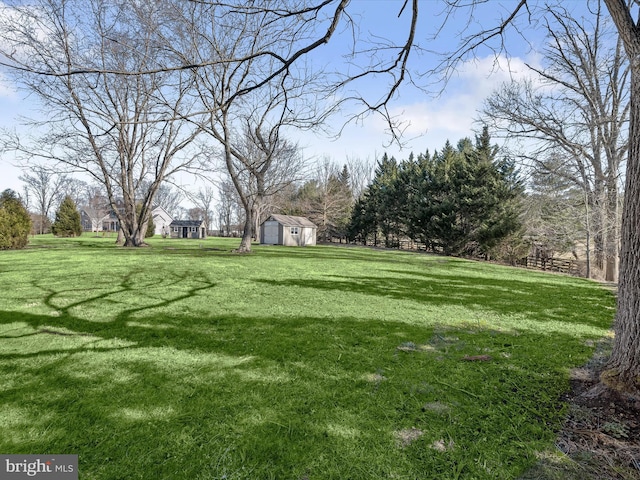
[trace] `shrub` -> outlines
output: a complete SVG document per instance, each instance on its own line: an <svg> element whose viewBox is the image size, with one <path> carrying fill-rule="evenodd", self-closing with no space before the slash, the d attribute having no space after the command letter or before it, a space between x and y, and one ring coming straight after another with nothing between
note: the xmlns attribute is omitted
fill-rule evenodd
<svg viewBox="0 0 640 480"><path fill-rule="evenodd" d="M155 232L155 225L153 219L153 217L151 213L149 213L147 227L147 229L145 233L144 238L149 238L154 236ZM142 204L137 204L136 209L136 213L138 217L140 217L142 209Z"/></svg>
<svg viewBox="0 0 640 480"><path fill-rule="evenodd" d="M22 249L28 244L28 235L31 229L31 219L28 212L14 191L7 189L0 196L0 249Z"/></svg>
<svg viewBox="0 0 640 480"><path fill-rule="evenodd" d="M53 235L60 237L73 237L80 236L82 232L81 217L74 201L70 196L66 196L57 211L55 220L51 228Z"/></svg>
<svg viewBox="0 0 640 480"><path fill-rule="evenodd" d="M155 232L155 226L152 215L149 215L147 230L145 234L145 238L149 238L154 236Z"/></svg>

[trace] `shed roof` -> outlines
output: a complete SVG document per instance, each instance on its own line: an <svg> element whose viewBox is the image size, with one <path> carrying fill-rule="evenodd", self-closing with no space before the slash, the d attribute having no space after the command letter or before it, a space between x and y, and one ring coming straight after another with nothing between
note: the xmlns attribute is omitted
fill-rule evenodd
<svg viewBox="0 0 640 480"><path fill-rule="evenodd" d="M286 227L308 227L317 228L315 224L305 217L293 216L276 214L272 214L266 221L272 220L276 221Z"/></svg>
<svg viewBox="0 0 640 480"><path fill-rule="evenodd" d="M202 220L173 220L170 225L170 227L199 227L203 226L204 221Z"/></svg>

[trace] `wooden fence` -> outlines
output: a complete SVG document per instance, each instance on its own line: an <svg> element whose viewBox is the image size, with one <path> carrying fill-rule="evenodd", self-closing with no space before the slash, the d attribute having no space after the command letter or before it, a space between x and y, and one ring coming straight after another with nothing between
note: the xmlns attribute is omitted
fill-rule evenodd
<svg viewBox="0 0 640 480"><path fill-rule="evenodd" d="M530 256L517 261L516 265L521 267L563 273L578 276L580 275L580 267L576 261L572 259L546 258Z"/></svg>
<svg viewBox="0 0 640 480"><path fill-rule="evenodd" d="M548 258L529 256L520 259L515 262L515 266L523 268L562 273L575 276L583 276L581 264L573 259ZM401 239L395 241L396 245L390 249L421 251L424 252L429 251L424 243L419 242L407 239ZM341 243L346 240L336 238L332 238L330 243ZM378 242L377 248L384 247L384 242ZM431 252L436 254L439 252Z"/></svg>

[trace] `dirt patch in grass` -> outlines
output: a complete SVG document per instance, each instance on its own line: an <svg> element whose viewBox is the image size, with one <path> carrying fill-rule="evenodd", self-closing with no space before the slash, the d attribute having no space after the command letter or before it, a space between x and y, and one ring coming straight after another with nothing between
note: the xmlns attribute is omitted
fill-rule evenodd
<svg viewBox="0 0 640 480"><path fill-rule="evenodd" d="M418 429L414 427L410 427L412 428L405 429L395 432L395 436L398 444L401 448L405 448L411 444L414 441L421 437L424 433L423 431Z"/></svg>
<svg viewBox="0 0 640 480"><path fill-rule="evenodd" d="M640 479L640 400L599 386L599 375L603 368L610 351L612 339L598 345L596 354L589 364L572 372L571 389L564 399L569 405L569 413L556 441L556 451L545 454L537 464L520 479L605 480L621 479L625 480Z"/></svg>
<svg viewBox="0 0 640 480"><path fill-rule="evenodd" d="M450 412L450 406L444 403L440 402L429 402L422 407L422 411L429 411L440 414L444 414Z"/></svg>

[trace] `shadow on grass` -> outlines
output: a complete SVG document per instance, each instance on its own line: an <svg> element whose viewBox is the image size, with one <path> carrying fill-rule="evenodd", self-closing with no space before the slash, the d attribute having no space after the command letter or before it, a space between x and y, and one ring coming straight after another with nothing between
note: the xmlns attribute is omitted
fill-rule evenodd
<svg viewBox="0 0 640 480"><path fill-rule="evenodd" d="M332 275L326 279L261 279L255 281L278 287L299 287L325 291L348 292L382 298L386 297L402 301L406 300L433 307L454 305L484 311L489 311L499 315L520 315L527 316L535 322L556 322L565 323L568 330L578 324L600 329L607 327L598 308L603 304L610 303L611 295L595 285L584 284L593 290L593 295L587 298L583 293L578 297L573 294L570 288L558 288L557 284L540 282L526 282L509 279L504 280L470 277L462 274L422 273L413 273L405 271L388 271L399 276L389 277L353 277Z"/></svg>
<svg viewBox="0 0 640 480"><path fill-rule="evenodd" d="M469 478L513 478L535 460L535 452L549 446L560 417L559 396L568 387L567 368L585 361L591 350L584 344L590 333L570 325L607 326L598 305L609 297L595 293L580 307L570 302L571 288L451 274L389 271L392 277L254 280L259 283L279 287L291 286L391 298L435 306L457 305L504 314L527 314L536 320L565 322L567 331L535 331L513 324L509 332L455 325L416 324L342 316L226 314L223 307L209 306L208 313L188 307L219 286L208 275L174 274L155 277L136 276L132 271L119 282L94 290L52 286L42 280L32 282L51 314L39 315L21 311L0 311L0 451L7 453L77 452L85 478L404 478L441 477L456 468ZM409 446L399 447L394 433L411 427L423 433ZM115 312L93 320L80 316L84 307ZM488 355L489 362L467 362L465 356ZM431 411L426 405L442 405L442 413Z"/></svg>
<svg viewBox="0 0 640 480"><path fill-rule="evenodd" d="M553 439L553 428L559 420L558 397L567 386L565 353L588 352L581 338L568 334L548 336L430 328L346 318L277 318L216 315L203 318L122 315L109 323L91 323L64 313L56 317L0 311L0 362L3 435L0 446L5 453L65 452L79 454L83 473L89 478L196 478L205 471L210 477L245 478L301 478L378 478L394 473L413 477L467 463L468 474L477 478L493 478L474 463L478 458L508 477L529 465L535 451ZM424 437L408 448L398 448L393 432L412 426L424 432ZM440 452L429 446L441 438L453 438L457 449ZM480 364L462 361L465 355L488 353L494 360ZM397 348L410 342L430 347L426 351L408 351ZM432 413L423 407L436 402L446 406L445 414ZM491 444L489 453L480 446Z"/></svg>
<svg viewBox="0 0 640 480"><path fill-rule="evenodd" d="M258 245L253 249L262 256L277 259L289 259L294 258L298 259L321 260L333 261L335 260L358 261L377 263L386 263L395 264L404 263L405 258L409 260L408 256L413 255L415 253L391 250L371 249L363 247L349 247L345 246L342 248L336 245L300 247L272 246ZM456 260L442 257L438 257L438 261L443 262L455 261ZM425 254L426 257L434 257L429 254Z"/></svg>

